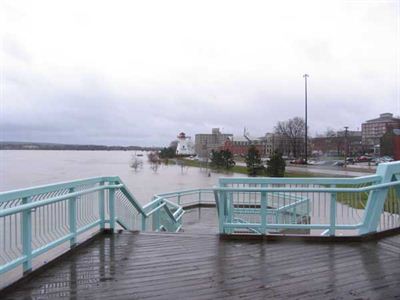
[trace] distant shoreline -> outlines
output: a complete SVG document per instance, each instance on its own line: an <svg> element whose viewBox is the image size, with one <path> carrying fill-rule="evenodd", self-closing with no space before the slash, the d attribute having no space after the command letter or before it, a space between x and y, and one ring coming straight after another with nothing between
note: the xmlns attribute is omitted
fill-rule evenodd
<svg viewBox="0 0 400 300"><path fill-rule="evenodd" d="M74 151L157 151L162 149L162 147L153 147L131 146L116 146L94 145L66 144L40 143L16 142L0 142L0 150L51 150Z"/></svg>

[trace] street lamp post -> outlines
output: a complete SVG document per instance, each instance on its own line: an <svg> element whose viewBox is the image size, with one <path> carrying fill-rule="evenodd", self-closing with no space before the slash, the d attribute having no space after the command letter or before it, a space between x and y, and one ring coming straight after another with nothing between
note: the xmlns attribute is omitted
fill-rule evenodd
<svg viewBox="0 0 400 300"><path fill-rule="evenodd" d="M345 153L344 166L347 167L347 159L349 147L348 146L348 126L343 127L345 128L345 134L344 132L345 138Z"/></svg>
<svg viewBox="0 0 400 300"><path fill-rule="evenodd" d="M305 80L305 164L307 164L307 157L308 153L307 148L308 140L307 133L308 129L307 122L307 79L309 76L308 74L304 74L303 76Z"/></svg>

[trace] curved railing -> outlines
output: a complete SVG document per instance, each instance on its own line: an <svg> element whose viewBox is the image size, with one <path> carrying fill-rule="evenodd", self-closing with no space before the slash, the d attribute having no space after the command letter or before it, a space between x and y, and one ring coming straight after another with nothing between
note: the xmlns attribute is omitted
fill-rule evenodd
<svg viewBox="0 0 400 300"><path fill-rule="evenodd" d="M179 231L182 225L183 210L180 206L160 197L156 198L145 206L141 206L127 188L120 178L116 177L99 177L54 184L0 193L0 274L12 270L21 265L23 272L29 272L32 268L32 261L44 254L43 260L48 260L49 252L57 249L64 251L76 246L78 242L85 240L89 235L106 229L112 231L120 225L123 229L136 230L154 230Z"/></svg>
<svg viewBox="0 0 400 300"><path fill-rule="evenodd" d="M214 187L216 202L218 207L219 225L220 233L225 234L252 232L263 234L272 233L319 235L362 235L378 231L383 231L400 227L400 162L379 165L375 175L353 178L220 178L218 187Z"/></svg>

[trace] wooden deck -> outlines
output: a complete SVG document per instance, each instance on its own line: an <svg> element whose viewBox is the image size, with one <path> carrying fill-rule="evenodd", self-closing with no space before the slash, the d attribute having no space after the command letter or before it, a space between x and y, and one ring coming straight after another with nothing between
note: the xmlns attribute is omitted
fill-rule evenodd
<svg viewBox="0 0 400 300"><path fill-rule="evenodd" d="M138 299L314 299L400 299L400 236L389 237L380 240L360 243L320 243L280 241L235 241L223 240L213 233L201 234L188 231L184 233L173 234L161 233L135 233L127 232L111 234L100 234L87 244L66 255L50 266L33 274L0 294L1 299L37 298Z"/></svg>

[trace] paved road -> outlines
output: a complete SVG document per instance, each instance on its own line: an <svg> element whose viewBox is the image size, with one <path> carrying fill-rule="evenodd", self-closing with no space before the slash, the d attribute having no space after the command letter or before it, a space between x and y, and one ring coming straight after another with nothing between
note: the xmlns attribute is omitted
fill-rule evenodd
<svg viewBox="0 0 400 300"><path fill-rule="evenodd" d="M287 171L307 173L318 175L324 175L324 176L328 175L335 176L352 177L356 177L368 175L372 174L376 171L374 169L358 168L359 170L355 171L353 166L349 167L350 171L343 167L332 168L334 167L329 168L325 167L309 166L302 166L300 165L296 166L287 164L286 169ZM238 161L237 165L242 166L246 166L246 164Z"/></svg>
<svg viewBox="0 0 400 300"><path fill-rule="evenodd" d="M287 171L300 172L315 174L338 176L353 177L357 177L361 176L370 175L371 173L372 172L347 170L344 168L330 169L318 167L308 166L294 166L288 165L286 168Z"/></svg>

